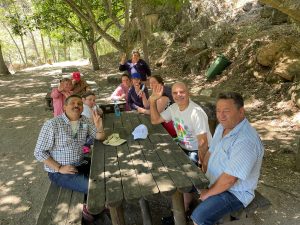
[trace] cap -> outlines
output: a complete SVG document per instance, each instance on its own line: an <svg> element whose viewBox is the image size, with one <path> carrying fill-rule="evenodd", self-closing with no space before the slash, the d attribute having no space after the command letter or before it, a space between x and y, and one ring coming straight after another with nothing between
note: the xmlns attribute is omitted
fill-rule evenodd
<svg viewBox="0 0 300 225"><path fill-rule="evenodd" d="M80 81L81 77L80 72L73 72L72 77L73 80Z"/></svg>
<svg viewBox="0 0 300 225"><path fill-rule="evenodd" d="M134 135L134 140L139 139L146 139L148 135L148 131L147 127L144 124L140 124L140 125L136 127L132 133L133 137Z"/></svg>
<svg viewBox="0 0 300 225"><path fill-rule="evenodd" d="M120 138L118 133L114 133L109 136L107 138L104 142L103 140L103 144L108 145L114 146L118 146L126 142L126 141L127 140L123 139Z"/></svg>
<svg viewBox="0 0 300 225"><path fill-rule="evenodd" d="M141 79L141 75L138 73L133 73L132 75L131 73L131 78L134 79Z"/></svg>

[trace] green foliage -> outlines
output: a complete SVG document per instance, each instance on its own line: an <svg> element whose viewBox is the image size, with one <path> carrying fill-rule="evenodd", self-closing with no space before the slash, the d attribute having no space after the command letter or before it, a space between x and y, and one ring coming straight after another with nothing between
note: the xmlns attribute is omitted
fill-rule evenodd
<svg viewBox="0 0 300 225"><path fill-rule="evenodd" d="M180 10L183 5L189 2L188 0L144 0L146 4L148 4L154 6L161 6L174 7L174 9L178 11L179 10Z"/></svg>

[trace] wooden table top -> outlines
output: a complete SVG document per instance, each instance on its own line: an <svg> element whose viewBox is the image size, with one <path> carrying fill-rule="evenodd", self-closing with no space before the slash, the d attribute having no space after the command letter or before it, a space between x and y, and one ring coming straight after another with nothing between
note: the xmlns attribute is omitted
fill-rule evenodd
<svg viewBox="0 0 300 225"><path fill-rule="evenodd" d="M209 182L200 169L194 165L161 125L151 125L149 115L142 115L135 112L122 112L121 117L115 117L114 114L105 114L104 127L107 136L113 133L118 133L122 139L127 139L126 143L116 147L105 145L99 141L95 141L94 149L92 155L91 169L89 183L88 202L88 208L91 213L100 213L104 207L117 207L121 205L123 201L133 201L141 198L160 193L166 196L173 195L176 190L183 192L189 192L195 186L198 188L206 188ZM139 124L146 124L149 134L147 139L134 140L131 133Z"/></svg>

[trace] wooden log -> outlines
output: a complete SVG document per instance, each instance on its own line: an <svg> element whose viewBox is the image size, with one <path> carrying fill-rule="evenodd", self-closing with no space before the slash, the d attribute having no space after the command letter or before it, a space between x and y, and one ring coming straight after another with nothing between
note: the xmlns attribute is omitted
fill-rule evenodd
<svg viewBox="0 0 300 225"><path fill-rule="evenodd" d="M124 213L123 208L122 206L117 206L119 207L109 207L110 211L112 222L113 225L125 225Z"/></svg>
<svg viewBox="0 0 300 225"><path fill-rule="evenodd" d="M174 218L175 225L182 225L186 224L186 220L185 213L184 205L183 194L178 191L177 191L173 194L172 198L172 202Z"/></svg>
<svg viewBox="0 0 300 225"><path fill-rule="evenodd" d="M152 225L152 218L150 213L150 209L148 201L143 198L142 197L139 201L140 206L142 214L143 224L144 225Z"/></svg>

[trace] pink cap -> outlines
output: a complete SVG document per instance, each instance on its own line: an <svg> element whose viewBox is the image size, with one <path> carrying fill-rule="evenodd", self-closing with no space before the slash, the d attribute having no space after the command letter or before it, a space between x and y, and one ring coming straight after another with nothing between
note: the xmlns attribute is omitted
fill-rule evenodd
<svg viewBox="0 0 300 225"><path fill-rule="evenodd" d="M72 77L73 80L80 81L81 78L80 73L81 72L73 72Z"/></svg>

